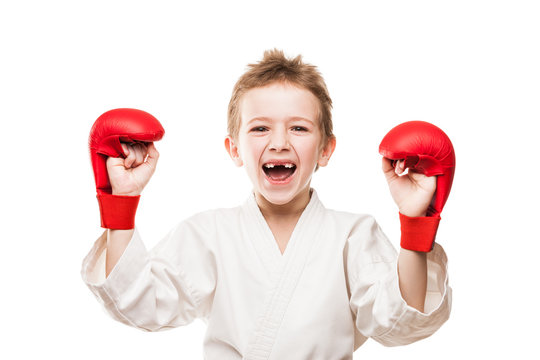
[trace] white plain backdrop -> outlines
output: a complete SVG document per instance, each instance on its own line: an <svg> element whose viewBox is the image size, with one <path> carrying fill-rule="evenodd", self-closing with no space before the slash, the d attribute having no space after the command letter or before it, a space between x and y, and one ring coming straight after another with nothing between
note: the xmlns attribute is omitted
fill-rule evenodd
<svg viewBox="0 0 540 360"><path fill-rule="evenodd" d="M247 196L251 187L243 169L236 168L225 152L226 108L233 85L248 64L260 60L264 50L276 47L318 66L326 80L334 103L334 120L338 146L328 167L316 172L312 183L326 207L373 214L397 247L399 242L398 214L380 169L379 143L385 133L400 122L417 119L433 122L452 138L458 159L453 189L443 214L438 239L448 253L454 300L450 319L434 336L406 347L386 348L370 340L355 353L355 359L452 359L477 356L512 356L525 359L538 356L538 305L539 209L537 149L540 114L540 8L536 1L368 1L364 2L316 1L110 1L1 1L0 6L0 132L5 153L1 163L0 254L2 340L0 359L56 358L61 359L202 359L203 322L161 333L145 333L113 321L104 312L80 279L80 263L101 231L94 182L87 147L88 134L94 120L105 111L119 107L135 107L150 112L161 121L167 133L157 145L161 155L157 171L142 196L136 222L148 248L153 246L179 221L201 210L239 205Z"/></svg>

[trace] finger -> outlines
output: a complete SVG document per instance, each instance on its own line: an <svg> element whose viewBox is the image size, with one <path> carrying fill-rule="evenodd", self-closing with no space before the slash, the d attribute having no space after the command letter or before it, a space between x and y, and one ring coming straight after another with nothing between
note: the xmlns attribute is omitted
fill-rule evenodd
<svg viewBox="0 0 540 360"><path fill-rule="evenodd" d="M405 164L404 160L399 160L393 165L395 166L394 169L395 172L398 176L402 174L405 170Z"/></svg>
<svg viewBox="0 0 540 360"><path fill-rule="evenodd" d="M147 150L145 145L143 144L136 144L134 148L135 148L135 160L132 166L132 167L136 167L140 165L144 162L144 160L146 157Z"/></svg>
<svg viewBox="0 0 540 360"><path fill-rule="evenodd" d="M129 155L129 151L128 147L125 143L121 143L121 146L124 153L125 154L123 155L127 157Z"/></svg>
<svg viewBox="0 0 540 360"><path fill-rule="evenodd" d="M136 159L136 151L134 147L130 144L125 144L128 150L128 154L124 161L124 165L126 169L127 169L131 168Z"/></svg>

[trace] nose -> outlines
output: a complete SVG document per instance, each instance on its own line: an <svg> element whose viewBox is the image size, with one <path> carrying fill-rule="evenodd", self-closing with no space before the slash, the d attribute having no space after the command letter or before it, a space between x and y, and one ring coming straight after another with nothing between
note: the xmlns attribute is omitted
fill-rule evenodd
<svg viewBox="0 0 540 360"><path fill-rule="evenodd" d="M276 130L272 131L271 137L270 140L269 149L278 152L280 152L284 150L289 150L289 137L287 132L286 129L282 129L284 130Z"/></svg>

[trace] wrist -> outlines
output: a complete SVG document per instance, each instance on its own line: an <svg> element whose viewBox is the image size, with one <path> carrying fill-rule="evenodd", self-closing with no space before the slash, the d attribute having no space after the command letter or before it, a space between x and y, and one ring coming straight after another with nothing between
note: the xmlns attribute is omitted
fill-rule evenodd
<svg viewBox="0 0 540 360"><path fill-rule="evenodd" d="M111 191L112 195L117 196L140 196L142 192L142 189L139 189L133 186L129 189L125 189L119 190L121 189L115 189L115 187L111 185Z"/></svg>
<svg viewBox="0 0 540 360"><path fill-rule="evenodd" d="M117 196L129 196L134 197L139 196L141 195L141 191L123 192L118 192L113 189L112 194L112 195Z"/></svg>
<svg viewBox="0 0 540 360"><path fill-rule="evenodd" d="M408 217L414 218L417 217L425 217L427 213L427 211L426 209L422 210L414 209L410 209L398 207L399 211L399 213Z"/></svg>
<svg viewBox="0 0 540 360"><path fill-rule="evenodd" d="M399 213L405 216L412 218L422 217L426 217L427 212L411 212L399 210Z"/></svg>

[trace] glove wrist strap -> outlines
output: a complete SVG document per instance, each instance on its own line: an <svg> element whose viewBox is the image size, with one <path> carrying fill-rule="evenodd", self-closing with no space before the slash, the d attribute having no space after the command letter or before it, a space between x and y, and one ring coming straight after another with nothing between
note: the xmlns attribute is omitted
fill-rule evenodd
<svg viewBox="0 0 540 360"><path fill-rule="evenodd" d="M430 252L433 248L436 235L439 224L441 218L439 216L435 217L409 217L399 213L401 228L401 248L421 252Z"/></svg>
<svg viewBox="0 0 540 360"><path fill-rule="evenodd" d="M122 230L133 229L135 226L135 216L140 197L141 196L129 196L115 195L103 193L104 194L97 194L101 217L101 227L109 229L115 229Z"/></svg>

